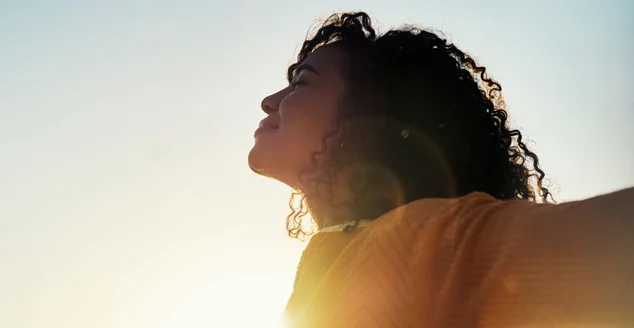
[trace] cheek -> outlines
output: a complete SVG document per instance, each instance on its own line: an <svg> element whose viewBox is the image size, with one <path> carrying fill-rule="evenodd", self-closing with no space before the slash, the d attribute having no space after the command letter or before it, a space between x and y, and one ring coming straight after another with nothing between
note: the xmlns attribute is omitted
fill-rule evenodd
<svg viewBox="0 0 634 328"><path fill-rule="evenodd" d="M323 99L309 101L298 98L296 104L294 99L289 96L288 101L285 106L281 106L280 117L281 115L280 135L283 139L284 147L287 153L287 164L295 170L300 171L313 165L313 154L322 151L324 147L323 143L326 136L336 129L336 123L337 111L335 102ZM317 96L311 99L319 99Z"/></svg>
<svg viewBox="0 0 634 328"><path fill-rule="evenodd" d="M310 97L317 100L303 101L298 101L298 106L293 106L293 99L289 99L287 110L280 111L281 121L281 131L292 145L298 151L302 150L311 154L322 149L324 137L336 129L337 109L335 102L327 99L316 97Z"/></svg>

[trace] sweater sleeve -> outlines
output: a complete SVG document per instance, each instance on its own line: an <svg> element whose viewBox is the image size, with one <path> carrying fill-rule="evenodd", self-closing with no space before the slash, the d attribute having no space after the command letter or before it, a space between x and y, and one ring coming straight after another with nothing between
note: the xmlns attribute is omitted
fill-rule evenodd
<svg viewBox="0 0 634 328"><path fill-rule="evenodd" d="M430 224L443 227L435 230L444 236L437 237L436 250L443 250L445 256L435 256L432 263L428 263L418 271L425 279L426 289L435 295L434 319L448 327L464 326L490 328L503 327L634 327L634 187L589 199L556 205L531 203L526 201L497 201L483 194L476 194L459 199L445 216Z"/></svg>

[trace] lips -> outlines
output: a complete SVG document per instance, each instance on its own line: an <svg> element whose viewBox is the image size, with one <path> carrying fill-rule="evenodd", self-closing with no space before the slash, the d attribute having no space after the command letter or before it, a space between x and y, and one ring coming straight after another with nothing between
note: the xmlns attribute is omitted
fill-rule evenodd
<svg viewBox="0 0 634 328"><path fill-rule="evenodd" d="M270 132L274 131L278 129L278 126L269 122L261 121L258 128L254 133L254 137L256 137L259 135L263 133Z"/></svg>
<svg viewBox="0 0 634 328"><path fill-rule="evenodd" d="M265 133L274 131L274 129L258 128L254 133L254 137L257 137L262 134Z"/></svg>

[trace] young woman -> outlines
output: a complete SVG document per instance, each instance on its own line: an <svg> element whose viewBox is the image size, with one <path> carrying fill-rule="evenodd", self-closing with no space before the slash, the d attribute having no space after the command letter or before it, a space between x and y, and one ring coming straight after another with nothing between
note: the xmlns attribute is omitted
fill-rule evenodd
<svg viewBox="0 0 634 328"><path fill-rule="evenodd" d="M632 188L578 202L554 205L549 191L542 184L544 173L539 166L538 157L524 145L520 131L510 128L500 88L472 58L436 34L412 26L377 35L366 13L348 13L331 16L302 47L296 63L288 68L289 86L263 99L262 108L267 115L255 133L255 144L249 156L250 167L257 173L279 180L294 189L287 225L290 236L298 238L312 237L299 262L294 291L286 307L290 327L634 327L634 212L634 192ZM309 212L316 230L301 220Z"/></svg>

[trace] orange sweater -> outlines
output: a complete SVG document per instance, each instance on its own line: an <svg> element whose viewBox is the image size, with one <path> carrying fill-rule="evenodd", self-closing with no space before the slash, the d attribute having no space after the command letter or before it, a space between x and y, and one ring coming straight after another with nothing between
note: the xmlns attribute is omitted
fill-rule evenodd
<svg viewBox="0 0 634 328"><path fill-rule="evenodd" d="M301 259L295 288L285 311L291 327L347 328L352 327L374 328L441 327L519 328L568 327L592 328L634 327L634 188L585 200L557 205L537 204L526 201L498 201L485 194L476 193L457 199L426 199L413 202L385 214L366 227L353 232L322 232L312 237Z"/></svg>

